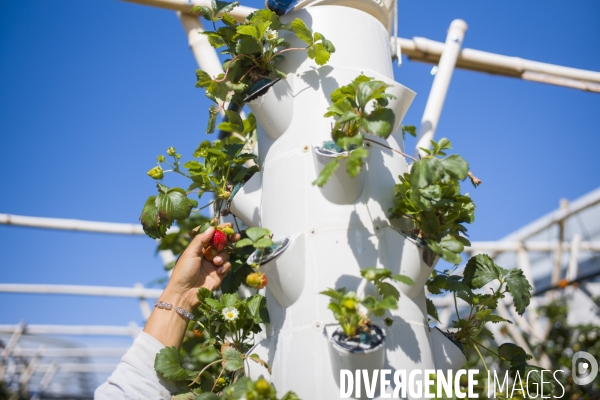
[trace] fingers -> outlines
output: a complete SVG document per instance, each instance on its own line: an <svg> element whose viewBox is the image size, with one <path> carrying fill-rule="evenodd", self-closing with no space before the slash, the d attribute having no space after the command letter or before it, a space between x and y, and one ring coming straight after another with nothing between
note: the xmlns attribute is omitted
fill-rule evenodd
<svg viewBox="0 0 600 400"><path fill-rule="evenodd" d="M217 266L218 266L229 260L229 254L227 251L223 251L213 258L212 262Z"/></svg>
<svg viewBox="0 0 600 400"><path fill-rule="evenodd" d="M217 268L217 273L220 275L225 275L230 271L231 267L231 263L227 261L221 266Z"/></svg>
<svg viewBox="0 0 600 400"><path fill-rule="evenodd" d="M231 236L229 239L230 242L233 243L237 242L241 239L241 235L238 233L236 233L232 235Z"/></svg>
<svg viewBox="0 0 600 400"><path fill-rule="evenodd" d="M211 226L207 230L200 234L196 235L185 251L185 254L189 252L197 256L203 256L203 250L207 243L209 243L214 234L215 228Z"/></svg>

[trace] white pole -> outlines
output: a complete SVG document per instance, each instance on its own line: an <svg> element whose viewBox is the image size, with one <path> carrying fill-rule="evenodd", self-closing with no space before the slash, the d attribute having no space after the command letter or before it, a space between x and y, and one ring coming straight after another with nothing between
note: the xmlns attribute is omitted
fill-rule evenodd
<svg viewBox="0 0 600 400"><path fill-rule="evenodd" d="M93 296L123 297L146 298L157 298L162 294L162 289L153 289L145 288L138 284L134 288L122 287L90 286L76 285L29 284L14 284L2 283L0 286L0 292L17 293L55 294L63 294Z"/></svg>
<svg viewBox="0 0 600 400"><path fill-rule="evenodd" d="M581 239L581 234L578 233L573 236L571 244L570 253L570 260L566 275L566 279L570 282L574 281L577 277L578 273L578 256L580 247Z"/></svg>
<svg viewBox="0 0 600 400"><path fill-rule="evenodd" d="M433 138L437 127L450 82L467 28L467 24L462 20L457 19L452 22L449 29L443 52L438 65L438 69L433 82L423 116L415 150L415 156L425 155L418 147L430 148L430 142Z"/></svg>
<svg viewBox="0 0 600 400"><path fill-rule="evenodd" d="M472 254L478 254L488 252L494 252L517 251L522 248L530 252L554 252L559 246L559 241L529 241L523 242L510 240L512 241L491 241L471 242L471 246L465 248L465 252ZM576 246L579 251L590 251L595 252L600 251L600 242L580 241L574 244L567 242L562 242L562 247Z"/></svg>
<svg viewBox="0 0 600 400"><path fill-rule="evenodd" d="M135 224L115 223L69 219L37 217L4 214L0 214L0 224L40 228L66 230L106 233L137 235L143 235L144 233L141 224Z"/></svg>
<svg viewBox="0 0 600 400"><path fill-rule="evenodd" d="M465 48L460 51L455 67L475 71L518 78L596 92L600 92L600 72L579 69L534 61L516 57L497 54L473 49ZM411 39L398 38L403 53L411 60L437 64L444 49L444 43L420 37L415 37Z"/></svg>
<svg viewBox="0 0 600 400"><path fill-rule="evenodd" d="M211 76L215 77L223 72L222 64L215 50L210 44L206 36L202 34L205 30L198 16L194 15L177 12L177 15L184 29L188 38L188 42L199 67Z"/></svg>
<svg viewBox="0 0 600 400"><path fill-rule="evenodd" d="M211 7L211 0L123 0L125 1L133 3L178 11L191 14L193 6L204 6ZM238 22L243 22L249 14L255 10L254 8L243 6L238 6L232 10L229 14L233 16Z"/></svg>
<svg viewBox="0 0 600 400"><path fill-rule="evenodd" d="M126 327L116 326L96 326L92 325L86 326L49 325L27 325L23 334L36 335L96 335L119 336L127 336L136 337L142 328L133 323ZM0 333L13 333L20 325L0 325Z"/></svg>

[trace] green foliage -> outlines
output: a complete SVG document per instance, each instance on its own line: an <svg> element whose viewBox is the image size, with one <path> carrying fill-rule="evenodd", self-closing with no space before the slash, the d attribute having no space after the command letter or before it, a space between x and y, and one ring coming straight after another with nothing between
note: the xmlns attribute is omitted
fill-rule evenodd
<svg viewBox="0 0 600 400"><path fill-rule="evenodd" d="M468 194L461 194L460 181L465 179L468 174L468 164L458 155L452 155L445 158L439 158L446 155L446 150L451 149L451 143L444 138L438 142L432 141L433 150L422 149L428 154L422 159L414 162L410 172L400 176L400 183L395 186L394 205L390 210L390 218L407 218L412 221L414 228L411 233L415 236L425 240L429 248L445 260L456 265L462 261L460 254L470 243L466 237L467 230L464 224L474 222L475 205Z"/></svg>
<svg viewBox="0 0 600 400"><path fill-rule="evenodd" d="M155 370L161 374L164 378L176 381L183 381L188 379L188 372L182 367L178 349L174 346L170 347L166 347L160 350L155 359Z"/></svg>
<svg viewBox="0 0 600 400"><path fill-rule="evenodd" d="M347 338L353 338L362 332L366 331L370 325L369 317L371 314L382 318L385 314L386 310L397 309L400 292L388 281L391 280L410 285L414 284L410 278L406 276L398 274L392 274L391 270L376 268L366 268L360 271L363 278L375 286L378 296L367 295L363 299L359 299L354 291L347 291L347 288L333 289L330 288L320 293L331 298L328 308L333 312L335 318L339 323L343 331ZM361 311L359 305L364 307L365 312Z"/></svg>
<svg viewBox="0 0 600 400"><path fill-rule="evenodd" d="M143 208L140 220L146 234L153 238L166 238L168 228L176 221L181 224L190 217L193 208L198 206L197 200L187 198L188 194L197 193L199 200L205 192L215 194L215 201L209 204L214 205L214 214L218 216L228 210L228 202L232 192L237 184L243 184L259 169L256 165L248 166L247 162L255 160L256 155L244 151L246 144L251 138L256 128L256 122L251 113L245 121L233 119L223 125L226 130L236 126L244 127L240 130L245 136L229 136L223 140L205 141L200 144L193 155L196 159L188 161L181 166L181 155L175 152L174 148L168 148L168 154L173 158L172 163L167 162L162 155L158 157L159 167L164 173L176 173L190 179L190 184L187 190L180 188L170 188L157 182L158 195L148 198ZM176 234L160 249L166 249L177 241L181 244L181 235ZM166 171L160 166L165 162L171 169ZM173 245L176 255L180 252L181 248Z"/></svg>
<svg viewBox="0 0 600 400"><path fill-rule="evenodd" d="M195 396L200 395L208 399L218 397L216 393L225 393L225 389L233 387L243 372L245 360L261 364L270 372L270 366L255 354L246 355L254 343L254 335L261 331L260 324L269 323L265 297L259 294L243 299L236 293L225 293L218 295L202 287L197 294L200 304L196 312L197 320L190 322L190 331L195 333L184 344L185 366L190 365L192 369L182 367L181 353L174 347L163 348L157 355L155 361L155 370L166 378L175 381L186 382L192 391L180 395L184 400L186 395ZM192 347L186 344L193 342Z"/></svg>
<svg viewBox="0 0 600 400"><path fill-rule="evenodd" d="M318 65L325 65L336 48L321 33L311 32L302 20L296 19L288 24L283 24L277 15L268 9L258 10L249 15L244 23L238 24L229 13L238 3L229 3L217 1L212 3L212 9L205 6L198 6L193 9L212 23L214 30L202 32L215 49L223 49L221 53L228 57L223 66L225 72L212 79L205 71L197 71L197 87L206 88L206 96L216 103L209 110L207 133L212 133L215 128L217 116L220 110L224 110L225 104L231 101L241 106L252 85L261 79L266 78L270 79L285 78L286 74L277 69L277 65L284 57L283 52L290 50L303 50L290 48L290 43L280 35L284 31L291 32L308 45L305 49L309 58L314 59ZM236 111L226 111L230 128L241 133L242 127L238 124L241 119Z"/></svg>
<svg viewBox="0 0 600 400"><path fill-rule="evenodd" d="M588 324L572 325L568 323L569 308L565 297L561 296L539 310L540 316L547 319L549 330L545 340L534 344L529 343L535 354L548 356L552 365L550 369L554 371L560 370L569 371L573 368L572 363L572 353L579 351L585 351L600 361L600 331L597 325ZM560 373L555 376L564 388L565 393L563 399L593 399L600 397L600 379L596 379L588 385L580 386L574 383L570 373ZM557 384L556 390L559 394L563 391Z"/></svg>
<svg viewBox="0 0 600 400"><path fill-rule="evenodd" d="M346 166L347 172L351 177L358 175L362 168L364 161L368 156L368 150L362 147L364 139L363 133L370 134L386 138L391 134L395 120L395 116L392 110L386 107L390 98L396 98L385 91L390 86L384 82L360 74L354 81L333 91L330 96L331 105L324 117L334 117L336 121L332 129L332 137L337 146L343 149L346 153L329 162L324 168L313 184L323 187L338 167L340 160L347 158Z"/></svg>
<svg viewBox="0 0 600 400"><path fill-rule="evenodd" d="M541 368L526 364L533 357L525 352L521 347L511 343L506 343L500 346L496 352L483 345L479 341L479 336L486 336L493 339L493 335L484 327L488 323L513 323L494 313L499 304L508 292L513 297L515 310L519 315L523 314L530 301L532 288L521 270L515 269L507 270L499 266L487 254L479 254L468 260L463 276L452 275L447 273L438 273L428 280L427 287L431 294L441 294L450 291L456 302L459 297L469 306L469 311L466 317L461 317L456 308L457 320L453 321L453 326L456 330L449 335L452 339L463 345L465 352L474 347L478 353L484 349L502 361L508 361L513 377L518 371L520 378L524 379L529 371L533 371L529 384L541 384ZM432 302L427 304L429 314L437 319L437 312ZM487 284L493 287L491 294L479 293L475 291L485 287ZM554 386L545 383L545 392L550 394ZM544 381L549 381L552 377L544 375Z"/></svg>

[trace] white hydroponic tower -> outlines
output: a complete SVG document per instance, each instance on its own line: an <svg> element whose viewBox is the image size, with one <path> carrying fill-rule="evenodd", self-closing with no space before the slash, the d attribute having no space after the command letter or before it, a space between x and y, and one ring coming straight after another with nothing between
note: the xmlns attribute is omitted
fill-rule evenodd
<svg viewBox="0 0 600 400"><path fill-rule="evenodd" d="M270 319L267 336L255 349L272 367L271 379L279 391L293 390L304 399L332 399L340 396L338 384L341 369L376 369L385 368L405 370L446 369L449 365L443 353L455 345L437 331L434 342L428 324L423 286L433 268L421 260L422 249L398 232L408 228L388 219L397 178L409 169L404 157L393 150L404 150L400 123L415 96L414 92L394 81L387 26L390 13L382 1L305 1L282 19L285 23L299 17L314 31L322 34L334 43L336 50L327 65L319 67L302 52L290 52L277 68L289 74L262 96L248 104L258 121L258 155L261 168L233 199L231 210L249 226L261 226L272 230L275 240L289 238L291 242L284 254L260 267L269 279L267 294ZM332 118L324 118L332 91L351 82L361 74L387 82L390 86L387 91L396 97L389 105L396 115L394 133L388 139L367 135L370 155L360 176L349 178L343 164L323 188L311 185L329 159L316 150L331 139ZM415 282L415 286L397 285L402 294L398 308L389 315L394 321L392 327L386 327L385 364L378 365L367 353L349 360L330 352L328 342L337 323L327 306L329 299L318 293L328 287L362 291L360 270L367 267L379 267L410 276ZM251 366L250 373L254 378L267 372L260 367ZM291 47L303 47L299 40L290 36ZM453 367L460 368L465 359L457 348L459 363ZM376 324L385 328L384 321L375 319Z"/></svg>

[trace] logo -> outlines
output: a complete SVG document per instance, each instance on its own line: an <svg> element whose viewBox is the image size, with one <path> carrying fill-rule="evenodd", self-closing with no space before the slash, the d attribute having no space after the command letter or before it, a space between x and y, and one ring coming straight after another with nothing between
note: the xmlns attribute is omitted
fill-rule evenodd
<svg viewBox="0 0 600 400"><path fill-rule="evenodd" d="M572 358L572 366L571 370L574 383L578 385L586 385L592 382L598 374L598 362L592 355L586 352L580 351L574 354Z"/></svg>

